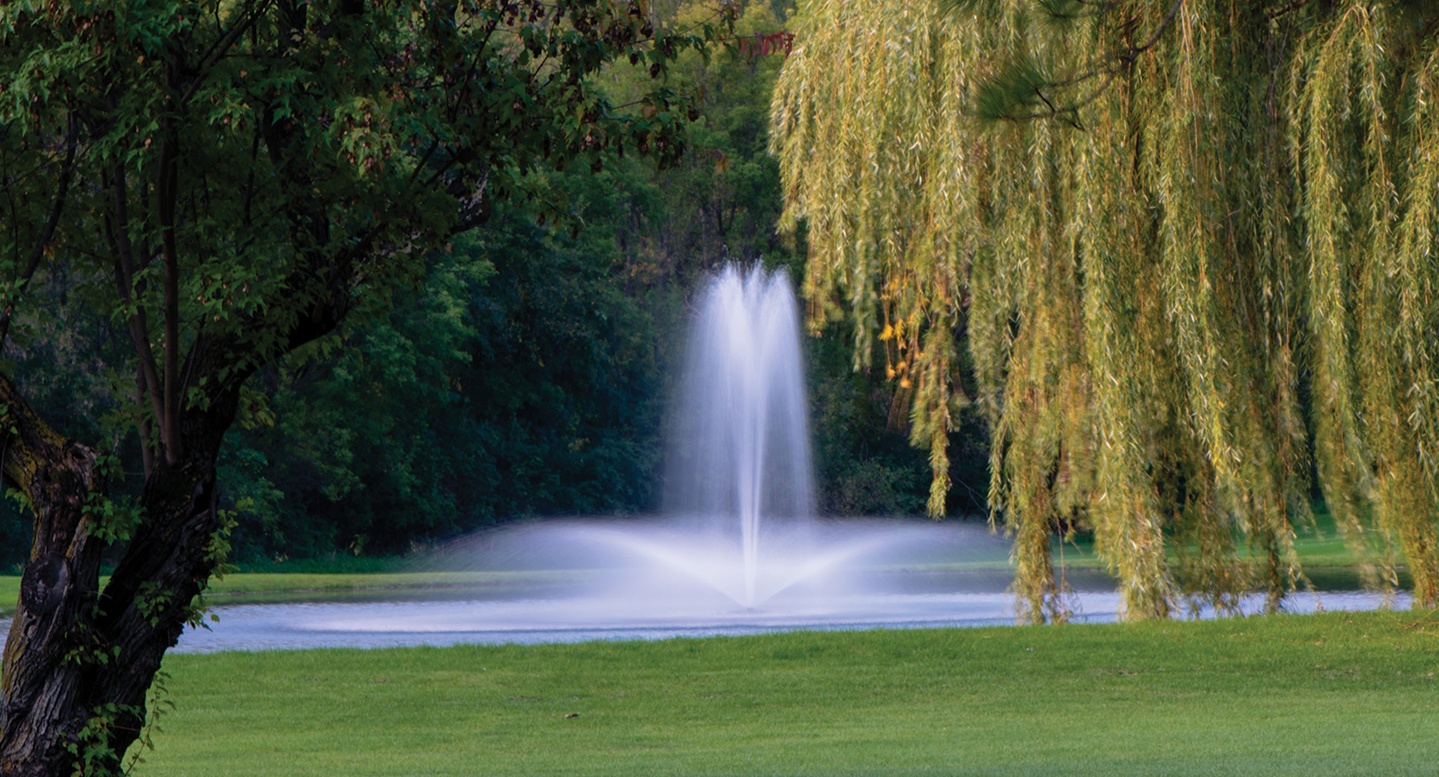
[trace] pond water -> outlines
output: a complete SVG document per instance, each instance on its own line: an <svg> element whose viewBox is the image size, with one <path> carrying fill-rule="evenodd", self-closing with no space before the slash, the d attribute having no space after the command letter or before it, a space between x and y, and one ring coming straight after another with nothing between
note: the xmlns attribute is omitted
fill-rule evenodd
<svg viewBox="0 0 1439 777"><path fill-rule="evenodd" d="M717 591L670 576L638 577L615 570L572 570L559 574L520 573L479 585L212 597L212 612L219 618L205 629L187 629L173 653L208 653L220 650L289 650L322 647L381 647L471 645L747 635L795 630L904 629L964 626L1008 626L1015 621L1008 564L990 562L851 570L846 584L827 579L822 586L794 586L750 608ZM1308 577L1326 591L1290 594L1284 612L1303 613L1409 607L1411 596L1402 590L1386 601L1382 595L1357 589L1357 574L1347 570L1312 570ZM1120 598L1110 577L1083 570L1069 572L1065 582L1075 590L1069 602L1077 623L1103 623L1117 620ZM1262 613L1263 597L1254 595L1242 602L1245 614ZM0 619L0 647L10 629L10 619ZM1191 613L1193 617L1214 617L1212 612Z"/></svg>
<svg viewBox="0 0 1439 777"><path fill-rule="evenodd" d="M345 602L220 606L214 609L221 619L208 630L189 630L174 652L202 653L223 650L299 649L329 647L389 647L431 645L569 642L752 634L798 630L831 630L1009 625L1013 623L1013 596L1003 592L870 595L837 605L831 600L796 599L748 609L717 601L709 607L682 610L625 608L605 599ZM1382 596L1363 592L1322 592L1296 595L1286 604L1289 612L1375 609L1383 604ZM1115 592L1087 591L1076 595L1079 622L1115 621L1120 598ZM1263 606L1259 596L1245 602L1245 612L1258 612ZM1401 594L1390 605L1407 608L1408 598Z"/></svg>
<svg viewBox="0 0 1439 777"><path fill-rule="evenodd" d="M790 596L776 596L760 606L745 608L720 595L698 601L693 592L633 600L578 595L528 586L500 590L420 589L270 597L266 602L216 605L210 628L188 629L173 652L190 653L242 650L440 646L460 644L541 643L743 635L799 630L837 630L1011 625L1014 621L1014 598L995 575L916 575L887 593L856 594L841 598L800 591ZM1386 606L1383 596L1361 590L1293 594L1286 602L1286 612L1368 610ZM1070 581L1086 588L1075 593L1071 602L1078 623L1116 621L1120 597L1096 576ZM1263 599L1255 595L1243 602L1246 614L1261 612ZM1401 591L1387 602L1393 608L1408 608L1411 599ZM11 623L0 619L0 646Z"/></svg>

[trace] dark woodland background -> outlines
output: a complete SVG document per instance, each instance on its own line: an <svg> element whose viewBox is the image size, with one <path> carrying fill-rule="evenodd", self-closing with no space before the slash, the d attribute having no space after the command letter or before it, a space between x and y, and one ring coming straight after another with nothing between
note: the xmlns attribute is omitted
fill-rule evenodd
<svg viewBox="0 0 1439 777"><path fill-rule="evenodd" d="M432 268L423 285L400 295L387 315L351 322L344 331L250 380L257 423L232 429L222 452L222 499L236 519L230 561L243 569L303 568L313 563L362 569L507 520L579 514L640 514L659 510L666 407L679 369L691 302L706 273L727 261L787 268L794 279L804 274L803 241L786 246L773 228L781 207L777 162L766 154L769 95L783 57L719 53L706 63L696 56L676 69L676 89L700 89L705 106L682 164L660 173L647 160L613 160L597 173L578 171L554 179L554 191L579 215L579 228L557 233L514 204L499 206L488 224L428 258ZM905 414L892 412L896 387L879 364L867 371L852 370L851 332L840 322L805 343L820 507L829 515L921 515L931 476L926 452L909 447ZM112 438L129 473L141 470L133 439L104 429L110 386L124 377L104 372L102 355L80 351L71 332L114 330L106 340L119 352L129 348L119 325L92 314L66 278L53 273L42 280L52 303L36 337L8 344L3 356L46 421L78 439ZM953 487L948 503L954 515L983 513L988 455L980 422L970 414L952 435ZM16 499L0 504L0 572L18 572L28 553L32 526ZM743 34L769 34L782 30L784 10L752 3L738 25ZM110 485L119 497L140 488L137 476ZM632 86L617 78L608 88L619 97ZM680 4L667 12L678 22L692 9Z"/></svg>

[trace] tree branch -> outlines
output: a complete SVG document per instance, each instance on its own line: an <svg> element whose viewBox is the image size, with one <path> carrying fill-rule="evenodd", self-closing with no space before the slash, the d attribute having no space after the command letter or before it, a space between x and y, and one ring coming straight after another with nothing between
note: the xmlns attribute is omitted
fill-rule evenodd
<svg viewBox="0 0 1439 777"><path fill-rule="evenodd" d="M160 421L166 460L171 465L178 463L181 456L178 422L179 414L179 303L178 298L179 264L175 230L175 212L177 201L177 154L174 121L168 116L165 120L164 137L160 144L157 177L157 207L162 242L163 280L164 348L163 361L163 416ZM178 79L181 67L177 57L168 67L171 83Z"/></svg>
<svg viewBox="0 0 1439 777"><path fill-rule="evenodd" d="M1050 82L1046 86L1053 88L1067 88L1100 76L1104 79L1088 94L1069 105L1056 105L1036 88L1035 93L1047 107L1048 111L1001 117L1015 121L1021 121L1048 118L1059 118L1079 127L1079 123L1072 118L1065 118L1092 103L1105 93L1120 73L1132 66L1139 56L1156 46L1164 33L1173 23L1185 0L1175 0L1158 26L1149 38L1140 45L1132 46L1095 63L1083 73L1061 81Z"/></svg>
<svg viewBox="0 0 1439 777"><path fill-rule="evenodd" d="M1267 18L1272 20L1296 10L1312 2L1314 0L1295 0L1282 8L1271 10L1266 13Z"/></svg>
<svg viewBox="0 0 1439 777"><path fill-rule="evenodd" d="M13 295L0 315L0 348L6 342L12 319L16 300L32 277L44 255L45 251L53 237L63 211L74 166L74 160L78 143L78 126L75 114L71 111L68 118L68 126L66 138L66 156L62 165L61 176L50 215L22 273L14 282Z"/></svg>
<svg viewBox="0 0 1439 777"><path fill-rule="evenodd" d="M210 67L233 46L238 39L259 19L265 7L270 4L271 0L266 0L254 7L248 18L235 26L208 51L201 57L196 77L190 84L178 101L178 105L182 106L186 104L203 81Z"/></svg>
<svg viewBox="0 0 1439 777"><path fill-rule="evenodd" d="M116 224L113 238L116 248L115 272L122 299L128 310L127 324L138 362L137 373L139 398L149 395L152 411L157 422L163 419L161 392L144 309L137 297L134 287L135 265L133 247L129 238L128 193L123 163L117 162L114 168L112 186ZM145 452L148 460L149 449Z"/></svg>

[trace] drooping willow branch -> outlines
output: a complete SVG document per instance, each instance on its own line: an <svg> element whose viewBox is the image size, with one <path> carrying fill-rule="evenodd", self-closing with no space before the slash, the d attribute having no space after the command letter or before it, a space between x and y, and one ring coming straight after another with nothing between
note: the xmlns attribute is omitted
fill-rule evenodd
<svg viewBox="0 0 1439 777"><path fill-rule="evenodd" d="M793 26L801 42L781 73L772 105L771 149L781 158L785 231L806 230L810 251L805 282L814 330L842 314L853 323L858 364L876 339L904 338L897 380L913 380L909 418L916 443L930 446L935 466L931 508L944 506L946 426L957 412L978 412L990 427L991 519L1013 533L1019 617L1037 623L1066 617L1049 543L1060 528L1093 532L1097 552L1120 582L1125 617L1166 617L1190 607L1233 611L1247 591L1262 590L1271 609L1306 582L1295 545L1296 532L1313 528L1311 472L1317 475L1327 510L1373 584L1393 584L1400 557L1411 571L1419 606L1439 604L1439 308L1432 303L1439 285L1439 164L1439 45L1409 9L1362 0L1315 4L1275 25L1272 14L1239 0L1179 0L1093 6L1058 25L1032 23L1056 2L969 3L970 15L871 0L809 0ZM968 349L975 391L960 392L954 354ZM1115 49L1147 18L1143 40Z"/></svg>

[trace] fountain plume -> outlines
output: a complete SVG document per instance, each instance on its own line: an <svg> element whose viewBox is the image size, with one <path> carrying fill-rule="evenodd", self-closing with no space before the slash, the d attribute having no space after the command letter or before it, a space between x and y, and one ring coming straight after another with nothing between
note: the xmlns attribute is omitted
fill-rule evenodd
<svg viewBox="0 0 1439 777"><path fill-rule="evenodd" d="M797 304L786 271L767 272L760 266L745 270L729 264L704 288L690 338L690 350L670 446L665 512L734 527L738 543L743 586L740 602L749 607L770 593L760 588L766 523L774 520L794 524L810 519L814 512L813 484Z"/></svg>

